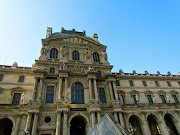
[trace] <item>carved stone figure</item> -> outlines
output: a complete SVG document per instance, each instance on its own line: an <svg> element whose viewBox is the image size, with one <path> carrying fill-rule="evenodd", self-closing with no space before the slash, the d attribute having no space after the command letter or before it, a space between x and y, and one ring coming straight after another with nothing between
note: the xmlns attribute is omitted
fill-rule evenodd
<svg viewBox="0 0 180 135"><path fill-rule="evenodd" d="M43 47L41 49L41 57L45 58L46 56L47 50L47 46L43 45Z"/></svg>
<svg viewBox="0 0 180 135"><path fill-rule="evenodd" d="M107 61L108 57L106 52L105 51L101 53L102 57L103 59L104 57L104 61Z"/></svg>
<svg viewBox="0 0 180 135"><path fill-rule="evenodd" d="M155 102L156 104L156 99L154 95L152 98L154 104Z"/></svg>
<svg viewBox="0 0 180 135"><path fill-rule="evenodd" d="M168 95L166 95L167 104L168 103L172 102L171 101Z"/></svg>
<svg viewBox="0 0 180 135"><path fill-rule="evenodd" d="M140 100L139 97L139 96L140 95L136 94L136 100L138 104Z"/></svg>
<svg viewBox="0 0 180 135"><path fill-rule="evenodd" d="M119 72L120 74L124 73L122 69L120 69Z"/></svg>
<svg viewBox="0 0 180 135"><path fill-rule="evenodd" d="M160 73L161 72L157 71L157 75L160 75Z"/></svg>
<svg viewBox="0 0 180 135"><path fill-rule="evenodd" d="M93 69L89 64L88 69L88 71L92 71Z"/></svg>
<svg viewBox="0 0 180 135"><path fill-rule="evenodd" d="M62 70L66 70L67 69L67 65L65 63L61 63L63 64L60 64L60 69Z"/></svg>
<svg viewBox="0 0 180 135"><path fill-rule="evenodd" d="M120 94L120 101L123 105L124 103L123 98Z"/></svg>
<svg viewBox="0 0 180 135"><path fill-rule="evenodd" d="M85 57L86 59L90 59L91 57L91 52L87 47L87 50L85 52Z"/></svg>
<svg viewBox="0 0 180 135"><path fill-rule="evenodd" d="M136 72L137 71L133 70L133 74L136 74Z"/></svg>
<svg viewBox="0 0 180 135"><path fill-rule="evenodd" d="M20 98L21 104L24 104L24 99L25 93L23 92L21 96L21 100Z"/></svg>
<svg viewBox="0 0 180 135"><path fill-rule="evenodd" d="M168 74L170 77L171 74L169 70Z"/></svg>
<svg viewBox="0 0 180 135"><path fill-rule="evenodd" d="M149 74L147 70L146 69L145 73L147 76Z"/></svg>
<svg viewBox="0 0 180 135"><path fill-rule="evenodd" d="M13 64L13 67L17 67L18 65L17 61L16 63L15 61Z"/></svg>
<svg viewBox="0 0 180 135"><path fill-rule="evenodd" d="M66 46L62 46L64 47L61 49L62 56L63 55L62 57L68 57L68 50Z"/></svg>

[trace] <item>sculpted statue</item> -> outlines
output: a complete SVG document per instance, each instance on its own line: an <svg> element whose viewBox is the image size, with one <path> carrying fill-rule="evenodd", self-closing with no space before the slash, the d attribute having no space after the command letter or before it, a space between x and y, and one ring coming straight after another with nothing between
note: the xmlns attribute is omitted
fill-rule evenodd
<svg viewBox="0 0 180 135"><path fill-rule="evenodd" d="M154 104L155 102L156 104L156 99L154 95L152 98Z"/></svg>
<svg viewBox="0 0 180 135"><path fill-rule="evenodd" d="M67 69L67 65L65 63L61 63L63 64L60 64L60 69L65 70Z"/></svg>
<svg viewBox="0 0 180 135"><path fill-rule="evenodd" d="M68 50L66 46L63 46L62 50L61 48L61 52L63 56L64 57L68 57Z"/></svg>
<svg viewBox="0 0 180 135"><path fill-rule="evenodd" d="M169 104L171 101L168 95L166 95L166 99Z"/></svg>
<svg viewBox="0 0 180 135"><path fill-rule="evenodd" d="M43 47L41 49L41 57L46 57L47 50L47 46L43 45Z"/></svg>
<svg viewBox="0 0 180 135"><path fill-rule="evenodd" d="M157 75L160 75L160 73L161 72L157 71Z"/></svg>
<svg viewBox="0 0 180 135"><path fill-rule="evenodd" d="M171 74L169 70L168 74L170 77Z"/></svg>
<svg viewBox="0 0 180 135"><path fill-rule="evenodd" d="M87 47L87 50L85 52L85 57L86 59L90 59L91 57L91 52Z"/></svg>
<svg viewBox="0 0 180 135"><path fill-rule="evenodd" d="M106 51L102 52L101 54L104 59L105 62L106 60L107 62L108 58Z"/></svg>
<svg viewBox="0 0 180 135"><path fill-rule="evenodd" d="M145 72L146 75L149 74L147 70Z"/></svg>
<svg viewBox="0 0 180 135"><path fill-rule="evenodd" d="M136 100L138 104L140 100L139 97L139 96L140 95L136 94Z"/></svg>
<svg viewBox="0 0 180 135"><path fill-rule="evenodd" d="M92 71L93 69L89 64L88 69L88 71Z"/></svg>
<svg viewBox="0 0 180 135"><path fill-rule="evenodd" d="M17 67L18 66L17 62L14 62L13 65L13 67Z"/></svg>
<svg viewBox="0 0 180 135"><path fill-rule="evenodd" d="M136 72L137 71L133 70L133 74L136 74Z"/></svg>
<svg viewBox="0 0 180 135"><path fill-rule="evenodd" d="M121 68L119 71L120 74L124 73Z"/></svg>
<svg viewBox="0 0 180 135"><path fill-rule="evenodd" d="M24 104L24 99L25 93L23 92L21 96L20 102L23 104Z"/></svg>

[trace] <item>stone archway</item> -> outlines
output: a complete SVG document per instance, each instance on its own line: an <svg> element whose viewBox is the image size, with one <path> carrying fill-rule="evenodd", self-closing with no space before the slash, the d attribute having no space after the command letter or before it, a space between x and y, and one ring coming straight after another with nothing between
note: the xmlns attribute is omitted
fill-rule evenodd
<svg viewBox="0 0 180 135"><path fill-rule="evenodd" d="M132 129L133 127L135 131L133 131L134 135L143 135L142 132L141 125L140 127L140 122L139 118L135 115L131 115L133 116L130 116L129 121L131 123Z"/></svg>
<svg viewBox="0 0 180 135"><path fill-rule="evenodd" d="M169 129L169 131L170 135L179 135L176 127L173 120L171 115L170 114L166 114L164 117L166 124ZM178 128L179 128L179 127L178 126Z"/></svg>
<svg viewBox="0 0 180 135"><path fill-rule="evenodd" d="M13 126L13 123L10 119L6 118L2 118L4 119L0 119L0 135L11 135Z"/></svg>
<svg viewBox="0 0 180 135"><path fill-rule="evenodd" d="M70 126L70 135L86 135L87 133L87 127L88 129L87 125L88 125L86 120L83 116L79 115L76 116L71 119Z"/></svg>
<svg viewBox="0 0 180 135"><path fill-rule="evenodd" d="M151 134L156 135L161 135L161 134L158 123L157 122L154 115L150 114L147 118L148 122L150 128Z"/></svg>

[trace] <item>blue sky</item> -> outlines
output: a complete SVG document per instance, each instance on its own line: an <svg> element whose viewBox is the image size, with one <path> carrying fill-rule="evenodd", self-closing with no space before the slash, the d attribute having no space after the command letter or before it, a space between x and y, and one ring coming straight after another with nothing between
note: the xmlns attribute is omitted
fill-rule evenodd
<svg viewBox="0 0 180 135"><path fill-rule="evenodd" d="M40 55L41 43L41 39L46 37L46 27L52 27L54 32L60 32L62 26L66 29L70 29L74 28L78 31L86 30L86 34L91 37L93 33L98 33L99 41L103 44L107 46L107 50L109 62L114 65L113 72L117 72L121 69L125 72L131 72L135 70L139 73L144 73L145 69L150 73L155 73L159 71L163 74L167 74L168 70L173 74L178 74L180 71L180 10L180 0L116 0L112 1L106 0L90 0L92 1L84 0L37 0L20 0L16 1L10 0L0 0L0 55L1 53L0 62L1 65L12 65L13 62L17 61L19 66L31 66Z"/></svg>

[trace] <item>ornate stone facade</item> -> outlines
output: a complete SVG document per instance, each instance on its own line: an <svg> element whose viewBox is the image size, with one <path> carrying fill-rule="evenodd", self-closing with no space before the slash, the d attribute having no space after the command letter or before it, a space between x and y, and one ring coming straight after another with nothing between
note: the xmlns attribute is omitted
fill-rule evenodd
<svg viewBox="0 0 180 135"><path fill-rule="evenodd" d="M6 127L12 128L12 134L15 135L29 134L34 135L72 135L81 134L83 135L89 133L96 124L106 113L128 131L137 135L149 135L153 134L172 135L180 134L180 97L180 75L172 75L169 71L167 75L162 75L158 70L157 74L151 74L146 71L142 74L137 73L134 69L132 73L125 73L121 70L117 73L110 72L113 67L108 61L108 57L106 51L106 46L99 43L97 34L93 34L92 38L86 35L85 31L79 33L74 29L70 31L62 29L61 33L52 33L52 28L47 28L46 39L42 39L42 43L41 54L38 60L30 67L19 67L16 61L12 66L0 65L0 134L9 130Z"/></svg>

